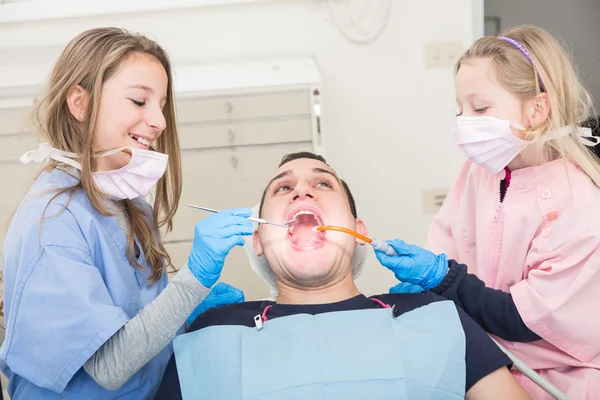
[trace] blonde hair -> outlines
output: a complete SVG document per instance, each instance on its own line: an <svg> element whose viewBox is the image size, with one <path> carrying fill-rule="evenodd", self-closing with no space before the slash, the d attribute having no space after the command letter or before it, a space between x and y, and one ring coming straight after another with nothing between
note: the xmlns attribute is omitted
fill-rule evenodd
<svg viewBox="0 0 600 400"><path fill-rule="evenodd" d="M549 113L547 120L541 126L533 127L529 134L542 138L546 133L566 126L575 128L582 125L593 114L593 102L589 93L582 84L574 64L568 54L558 41L543 29L532 26L521 26L506 30L500 36L515 40L525 48L531 57L532 62L513 44L498 37L483 37L476 41L457 62L456 73L463 64L474 58L490 58L492 64L495 68L500 85L524 101L532 99L544 92L548 95ZM592 179L596 186L600 188L600 162L593 152L581 143L577 133L546 141L534 141L533 153L528 155L539 164L562 158L571 160Z"/></svg>
<svg viewBox="0 0 600 400"><path fill-rule="evenodd" d="M167 171L157 184L152 217L130 200L123 200L124 210L130 226L128 238L127 257L132 267L141 268L134 255L134 238L138 239L145 258L151 268L150 281L154 284L160 280L166 267L171 265L171 260L162 243L159 229L166 225L167 232L172 230L172 220L178 206L182 188L181 156L176 122L171 67L168 55L156 42L146 37L117 28L98 28L83 32L73 39L62 52L52 71L46 93L34 110L34 124L47 142L57 149L78 154L82 168L80 181L77 185L59 190L50 202L63 193L69 193L69 199L76 190L82 189L95 209L103 215L113 215L104 205L104 196L96 187L92 178L94 159L92 155L92 135L96 124L103 83L115 74L128 57L139 55L153 57L163 66L168 77L167 100L163 110L166 123L166 128L154 145L157 151L169 155ZM89 96L89 104L83 122L72 115L67 104L67 94L78 85L83 88ZM46 169L56 168L57 163L53 162Z"/></svg>

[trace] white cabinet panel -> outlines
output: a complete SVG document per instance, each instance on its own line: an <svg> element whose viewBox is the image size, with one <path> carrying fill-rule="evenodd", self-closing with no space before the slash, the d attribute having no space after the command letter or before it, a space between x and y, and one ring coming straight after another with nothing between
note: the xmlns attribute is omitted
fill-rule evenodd
<svg viewBox="0 0 600 400"><path fill-rule="evenodd" d="M38 149L38 141L37 136L29 133L26 134L16 135L0 135L0 162L11 162L18 163L21 156L28 151Z"/></svg>
<svg viewBox="0 0 600 400"><path fill-rule="evenodd" d="M198 126L184 125L179 128L181 149L226 147L227 146L237 146L288 142L311 141L311 120L307 117L299 117L297 118L279 119L263 121L254 121L242 123L234 122L226 124L196 125Z"/></svg>
<svg viewBox="0 0 600 400"><path fill-rule="evenodd" d="M272 117L310 114L308 90L297 90L299 91L282 92L254 95L232 96L197 98L179 98L176 103L177 113L179 123L226 120Z"/></svg>
<svg viewBox="0 0 600 400"><path fill-rule="evenodd" d="M13 135L31 131L31 109L27 108L0 108L0 135Z"/></svg>

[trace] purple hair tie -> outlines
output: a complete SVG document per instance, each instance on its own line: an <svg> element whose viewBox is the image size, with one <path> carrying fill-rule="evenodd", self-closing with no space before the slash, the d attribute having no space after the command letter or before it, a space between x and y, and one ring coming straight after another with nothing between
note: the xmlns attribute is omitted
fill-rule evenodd
<svg viewBox="0 0 600 400"><path fill-rule="evenodd" d="M546 91L544 83L539 73L536 69L533 61L529 53L525 47L520 43L517 41L513 39L508 37L503 36L501 37L497 37L500 39L509 42L522 52L531 64L535 71L540 81L541 90L544 92Z"/></svg>

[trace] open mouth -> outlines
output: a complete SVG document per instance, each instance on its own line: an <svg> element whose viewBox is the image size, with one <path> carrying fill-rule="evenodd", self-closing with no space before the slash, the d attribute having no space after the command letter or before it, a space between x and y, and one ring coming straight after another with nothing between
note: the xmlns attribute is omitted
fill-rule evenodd
<svg viewBox="0 0 600 400"><path fill-rule="evenodd" d="M129 135L132 140L142 145L143 147L148 148L150 147L151 142L145 138L143 137L137 136L133 134L130 133Z"/></svg>
<svg viewBox="0 0 600 400"><path fill-rule="evenodd" d="M321 217L314 211L306 209L301 209L292 214L289 219L295 219L298 221L292 224L291 224L288 231L290 240L297 248L306 250L320 247L325 241L325 232L313 232L313 228L317 226L323 225Z"/></svg>

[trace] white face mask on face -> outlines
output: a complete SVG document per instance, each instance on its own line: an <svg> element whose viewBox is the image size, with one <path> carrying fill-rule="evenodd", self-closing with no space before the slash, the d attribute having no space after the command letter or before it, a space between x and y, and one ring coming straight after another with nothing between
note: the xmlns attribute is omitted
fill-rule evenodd
<svg viewBox="0 0 600 400"><path fill-rule="evenodd" d="M485 116L467 117L459 116L457 119L457 125L454 131L454 140L457 145L473 163L480 165L495 174L499 172L507 166L529 143L516 137L511 130L511 126L520 130L525 130L519 125L507 120L502 120L492 117Z"/></svg>
<svg viewBox="0 0 600 400"><path fill-rule="evenodd" d="M488 116L480 116L468 117L458 116L457 125L453 133L455 142L472 162L483 167L493 174L499 173L525 148L535 141L526 141L518 138L511 132L511 127L522 131L526 129L517 123ZM595 146L598 142L598 138L591 135L591 131L586 128L563 127L555 131L546 133L542 141L547 141L567 136L576 131L585 146Z"/></svg>
<svg viewBox="0 0 600 400"><path fill-rule="evenodd" d="M100 157L105 157L116 154L126 149L131 149L131 159L128 164L117 170L94 172L92 175L95 183L99 189L113 200L134 199L140 197L145 197L166 171L168 159L168 155L150 150L145 150L132 147L123 147L103 153ZM67 164L81 171L81 164L72 159L79 157L74 153L65 152L54 148L47 144L40 144L40 148L26 153L20 159L22 163L37 162L47 162L51 159Z"/></svg>

